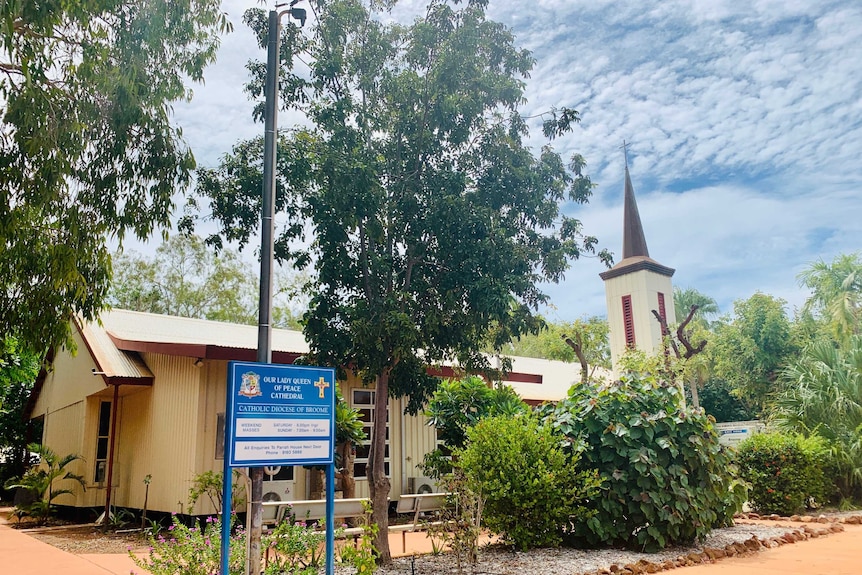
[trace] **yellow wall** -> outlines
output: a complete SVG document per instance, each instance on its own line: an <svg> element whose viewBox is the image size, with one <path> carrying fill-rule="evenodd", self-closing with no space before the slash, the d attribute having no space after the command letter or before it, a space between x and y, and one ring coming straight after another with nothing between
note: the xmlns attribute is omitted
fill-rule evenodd
<svg viewBox="0 0 862 575"><path fill-rule="evenodd" d="M635 334L636 348L651 355L662 351L662 339L660 325L650 310L658 310L658 293L663 293L668 324L672 325L676 322L673 302L673 289L670 277L646 270L641 270L635 272L611 278L605 281L605 286L610 334L610 345L613 365L615 370L620 358L626 351L626 345L622 303L622 296L631 295Z"/></svg>
<svg viewBox="0 0 862 575"><path fill-rule="evenodd" d="M31 417L42 415L58 410L81 401L83 397L106 390L108 387L101 376L92 374L96 366L77 330L72 336L77 345L77 356L72 357L67 350L62 350L55 355L54 367L47 375L41 392L33 411Z"/></svg>
<svg viewBox="0 0 862 575"><path fill-rule="evenodd" d="M144 476L151 475L147 504L148 511L189 512L188 493L195 476L206 471L221 472L224 461L215 458L217 414L224 412L227 370L227 361L206 360L201 368L193 367L194 358L144 354L142 358L154 375L153 386L120 386L112 500L117 507L143 508L145 493ZM101 401L112 399L113 388L92 375L93 362L82 342L74 359L65 353L57 354L55 371L48 376L38 402L41 410L33 414L45 413L45 443L60 453L79 453L87 459L72 469L87 479L87 490L61 500L62 504L99 507L104 505L106 486L93 484L99 407ZM390 401L390 464L393 501L407 491L407 478L422 475L417 466L436 443L433 428L426 426L424 417L402 418L403 401ZM297 466L294 470L293 499L308 498L308 471ZM195 505L194 514L208 514L215 511L205 496ZM353 378L341 383L345 398L351 398L350 389L361 387L361 382ZM368 497L367 480L357 477L357 497ZM402 450L402 439L411 448Z"/></svg>
<svg viewBox="0 0 862 575"><path fill-rule="evenodd" d="M83 455L83 439L84 429L80 424L84 420L85 402L81 401L51 412L46 416L42 442L60 457L70 454ZM84 493L82 488L76 481L58 481L56 487L73 489L73 494L60 496L53 502L62 505L73 505ZM72 473L83 475L86 473L86 461L77 460L65 468Z"/></svg>

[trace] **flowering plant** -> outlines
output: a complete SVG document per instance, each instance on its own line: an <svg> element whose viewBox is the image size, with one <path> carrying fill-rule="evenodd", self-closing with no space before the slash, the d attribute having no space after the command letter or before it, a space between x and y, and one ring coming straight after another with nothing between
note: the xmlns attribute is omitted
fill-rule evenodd
<svg viewBox="0 0 862 575"><path fill-rule="evenodd" d="M174 515L171 523L166 532L149 536L150 548L146 556L141 557L129 552L132 559L136 565L154 575L174 575L178 573L185 575L218 575L220 567L221 529L221 518L208 517L203 527L189 527L184 524ZM229 571L230 575L241 575L245 573L246 553L245 531L242 526L237 526L230 537ZM232 524L235 520L235 516L231 516Z"/></svg>

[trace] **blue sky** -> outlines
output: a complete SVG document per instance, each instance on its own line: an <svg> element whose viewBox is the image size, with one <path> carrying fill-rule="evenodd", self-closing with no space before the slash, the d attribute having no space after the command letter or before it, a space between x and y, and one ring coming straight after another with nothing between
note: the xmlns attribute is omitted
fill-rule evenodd
<svg viewBox="0 0 862 575"><path fill-rule="evenodd" d="M791 309L802 305L807 294L797 285L796 275L811 262L860 250L862 217L862 4L857 1L763 0L663 0L659 2L612 0L535 0L530 3L507 0L489 0L489 16L511 27L520 45L532 51L537 63L527 83L525 117L562 105L580 110L583 122L570 134L553 142L564 158L580 152L597 187L587 206L564 205L564 211L581 219L586 231L619 256L622 241L623 139L630 143L629 164L651 257L675 269L674 286L692 287L715 298L723 312L731 312L733 302L760 291L786 299ZM212 166L237 140L262 135L262 125L251 123L251 104L242 90L247 60L265 58L241 20L242 11L256 3L228 0L224 4L236 30L224 38L218 62L206 72L206 85L195 87L192 103L175 105L175 118L201 165ZM605 301L598 260L575 261L562 283L546 287L554 307L545 311L551 319L571 320L588 315L604 315ZM392 16L403 20L424 7L425 1L404 0ZM282 128L303 120L283 112L278 119ZM536 150L542 144L538 123L533 130Z"/></svg>

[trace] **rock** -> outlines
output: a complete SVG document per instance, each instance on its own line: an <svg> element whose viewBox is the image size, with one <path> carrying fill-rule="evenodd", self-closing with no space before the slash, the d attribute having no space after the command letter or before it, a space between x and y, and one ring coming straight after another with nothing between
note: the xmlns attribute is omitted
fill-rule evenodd
<svg viewBox="0 0 862 575"><path fill-rule="evenodd" d="M662 563L662 569L665 570L670 570L675 568L676 566L675 562L672 560L668 560Z"/></svg>
<svg viewBox="0 0 862 575"><path fill-rule="evenodd" d="M623 569L623 572L628 571L634 575L640 575L643 571L642 566L635 564L626 564Z"/></svg>
<svg viewBox="0 0 862 575"><path fill-rule="evenodd" d="M759 542L755 537L747 540L742 544L750 551L758 551L761 546Z"/></svg>
<svg viewBox="0 0 862 575"><path fill-rule="evenodd" d="M829 527L829 531L832 533L836 533L843 532L845 531L845 527L843 525L839 524L834 524Z"/></svg>
<svg viewBox="0 0 862 575"><path fill-rule="evenodd" d="M619 565L615 564L611 564L613 565L610 565L609 570L613 573L617 573L621 569Z"/></svg>
<svg viewBox="0 0 862 575"><path fill-rule="evenodd" d="M650 563L644 567L647 574L653 574L658 572L662 570L662 569L661 565L654 563Z"/></svg>
<svg viewBox="0 0 862 575"><path fill-rule="evenodd" d="M793 515L789 517L789 520L792 522L800 522L801 520L801 516L797 515Z"/></svg>

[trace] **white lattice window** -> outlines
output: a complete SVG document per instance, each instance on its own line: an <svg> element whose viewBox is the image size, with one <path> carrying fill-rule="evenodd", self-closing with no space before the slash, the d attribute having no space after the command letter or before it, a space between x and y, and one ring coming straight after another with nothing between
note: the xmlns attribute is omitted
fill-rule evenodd
<svg viewBox="0 0 862 575"><path fill-rule="evenodd" d="M357 480L366 480L369 458L374 411L375 390L360 388L352 390L351 397L352 407L358 410L360 419L363 423L363 428L367 436L366 440L362 445L358 445L356 451L356 458L354 464L354 475ZM387 408L386 435L384 457L384 467L386 476L390 476L390 428L389 417Z"/></svg>

